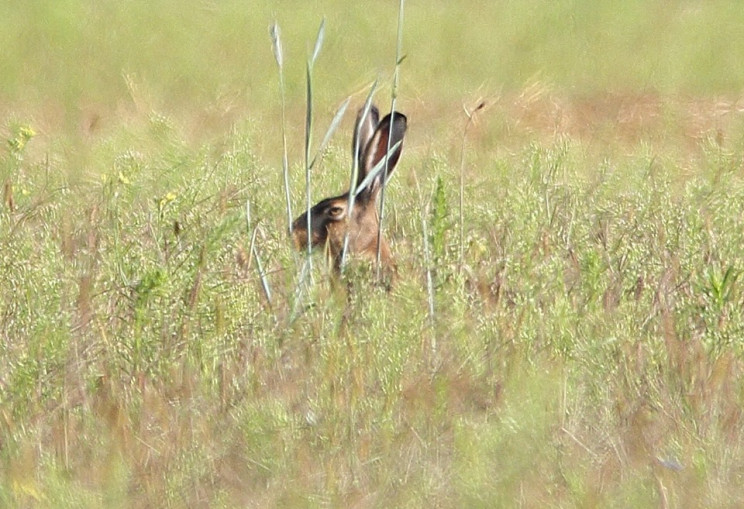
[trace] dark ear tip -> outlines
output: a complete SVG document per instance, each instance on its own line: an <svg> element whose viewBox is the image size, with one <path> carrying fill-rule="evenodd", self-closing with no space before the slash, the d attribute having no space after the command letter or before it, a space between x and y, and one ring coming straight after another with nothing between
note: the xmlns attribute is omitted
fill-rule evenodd
<svg viewBox="0 0 744 509"><path fill-rule="evenodd" d="M394 123L396 128L406 129L407 125L407 116L404 114L397 111L394 111L385 116L380 123L380 125L385 124L389 124L392 117L392 122Z"/></svg>

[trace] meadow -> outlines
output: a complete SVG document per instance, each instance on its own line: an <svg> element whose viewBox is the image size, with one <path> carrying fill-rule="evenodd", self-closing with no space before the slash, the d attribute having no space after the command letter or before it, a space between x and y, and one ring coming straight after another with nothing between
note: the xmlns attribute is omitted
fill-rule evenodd
<svg viewBox="0 0 744 509"><path fill-rule="evenodd" d="M357 259L339 280L318 252L310 274L288 238L282 163L282 112L278 73L268 28L278 21L283 41L291 208L297 216L304 207L305 66L323 18L326 37L313 69L314 150L340 104L351 96L350 110L311 173L314 202L348 187L353 115L378 77L377 105L388 111L396 49L398 2L107 1L43 1L0 4L0 183L0 507L744 507L744 168L744 13L737 1L630 0L406 2L397 107L410 120L402 158L387 190L384 225L398 269L393 286L377 285L374 268Z"/></svg>

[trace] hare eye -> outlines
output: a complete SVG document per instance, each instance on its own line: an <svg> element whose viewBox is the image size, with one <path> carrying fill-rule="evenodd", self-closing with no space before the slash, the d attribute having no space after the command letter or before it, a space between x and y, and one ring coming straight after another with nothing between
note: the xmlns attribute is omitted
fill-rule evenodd
<svg viewBox="0 0 744 509"><path fill-rule="evenodd" d="M333 218L338 218L343 215L344 209L343 207L339 206L331 206L328 210L328 214Z"/></svg>

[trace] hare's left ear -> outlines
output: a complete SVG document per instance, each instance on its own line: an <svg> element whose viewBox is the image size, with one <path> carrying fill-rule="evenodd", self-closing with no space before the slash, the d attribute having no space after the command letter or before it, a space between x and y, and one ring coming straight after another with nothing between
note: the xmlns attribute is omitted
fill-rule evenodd
<svg viewBox="0 0 744 509"><path fill-rule="evenodd" d="M407 117L399 112L392 112L383 118L377 126L371 138L364 149L360 166L359 183L363 180L386 155L388 148L398 147L388 155L387 168L387 174L383 169L369 186L367 190L371 196L381 187L383 173L387 182L398 162L402 149L402 143L407 127Z"/></svg>
<svg viewBox="0 0 744 509"><path fill-rule="evenodd" d="M365 108L360 109L357 116L352 142L352 157L357 158L358 167L360 168L360 178L363 164L364 150L369 143L379 122L379 111L375 105L371 105L365 115ZM361 183L361 178L356 184Z"/></svg>

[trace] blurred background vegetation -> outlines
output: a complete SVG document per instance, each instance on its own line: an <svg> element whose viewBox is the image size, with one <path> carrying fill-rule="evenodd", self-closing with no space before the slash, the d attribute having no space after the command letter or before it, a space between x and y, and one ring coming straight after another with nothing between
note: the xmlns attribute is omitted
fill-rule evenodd
<svg viewBox="0 0 744 509"><path fill-rule="evenodd" d="M302 114L304 63L321 18L327 18L326 48L317 66L317 100L327 110L379 76L390 76L395 43L397 2L383 1L360 6L337 0L303 2L173 1L84 2L63 0L30 2L4 2L0 7L4 28L0 37L0 115L32 118L43 131L64 132L71 137L83 130L120 124L138 108L157 111L183 120L197 133L215 133L239 118L262 123L261 132L273 127L278 107L277 79L267 31L270 22L279 21L285 42L289 107ZM471 1L463 2L408 2L405 14L404 51L406 57L401 88L402 107L434 111L445 116L465 98L498 93L518 93L536 82L574 98L609 93L738 94L744 82L742 11L737 1L652 0L606 1Z"/></svg>

